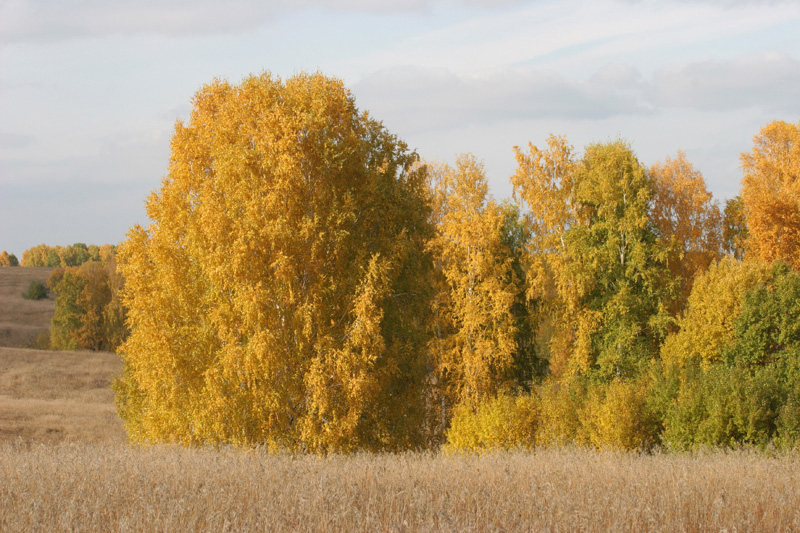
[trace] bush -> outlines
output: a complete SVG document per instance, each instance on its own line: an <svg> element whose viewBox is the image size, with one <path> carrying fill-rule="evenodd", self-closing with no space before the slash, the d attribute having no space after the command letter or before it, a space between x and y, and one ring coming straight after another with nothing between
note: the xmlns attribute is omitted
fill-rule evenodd
<svg viewBox="0 0 800 533"><path fill-rule="evenodd" d="M785 445L793 441L798 433L796 408L794 402L787 402L786 381L781 377L782 369L775 367L765 367L755 370L749 370L741 366L731 367L717 365L706 371L701 371L690 374L682 385L678 399L667 416L664 439L670 446L678 448L689 448L699 445L732 447L742 445L765 446L779 437Z"/></svg>
<svg viewBox="0 0 800 533"><path fill-rule="evenodd" d="M538 398L534 395L526 394L516 396L501 394L496 397L481 402L476 409L464 404L456 408L447 435L447 448L451 450L479 452L533 447L540 415Z"/></svg>
<svg viewBox="0 0 800 533"><path fill-rule="evenodd" d="M538 390L541 404L541 421L537 438L538 444L562 446L568 444L589 445L589 438L582 424L579 412L582 408L586 400L586 386L577 380L570 382L563 382L552 380L544 383Z"/></svg>
<svg viewBox="0 0 800 533"><path fill-rule="evenodd" d="M22 294L23 298L30 300L40 300L48 297L48 290L47 286L44 282L38 281L32 281L29 286L27 290Z"/></svg>
<svg viewBox="0 0 800 533"><path fill-rule="evenodd" d="M646 389L638 384L616 380L611 383L591 389L588 402L582 411L584 422L588 429L591 442L596 448L609 448L630 450L651 448L657 441L657 425L647 414Z"/></svg>

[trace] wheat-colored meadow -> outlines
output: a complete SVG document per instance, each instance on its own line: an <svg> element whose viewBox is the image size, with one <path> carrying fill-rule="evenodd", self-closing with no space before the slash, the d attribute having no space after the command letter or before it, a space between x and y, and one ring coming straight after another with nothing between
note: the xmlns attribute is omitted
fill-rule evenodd
<svg viewBox="0 0 800 533"><path fill-rule="evenodd" d="M125 531L722 531L800 531L800 469L796 455L769 456L748 452L683 455L647 455L579 450L548 450L535 453L504 453L482 456L451 456L430 453L382 454L327 457L272 455L258 451L181 449L173 447L138 448L113 443L44 445L14 444L0 446L0 507L0 530Z"/></svg>
<svg viewBox="0 0 800 533"><path fill-rule="evenodd" d="M800 531L800 453L767 454L748 451L677 454L643 454L571 449L465 456L437 453L363 454L322 457L283 454L271 455L262 450L190 449L168 446L137 447L126 444L123 427L114 410L110 382L121 366L115 354L84 352L54 352L0 347L0 531L640 531ZM8 304L15 312L2 315L10 331L40 319ZM29 273L14 273L19 283L27 282ZM18 288L6 288L11 296Z"/></svg>

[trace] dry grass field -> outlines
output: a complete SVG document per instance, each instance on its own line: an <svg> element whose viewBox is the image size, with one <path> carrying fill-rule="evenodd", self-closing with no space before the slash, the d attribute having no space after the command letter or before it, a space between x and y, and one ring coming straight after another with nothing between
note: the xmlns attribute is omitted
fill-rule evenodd
<svg viewBox="0 0 800 533"><path fill-rule="evenodd" d="M165 446L138 447L127 444L122 424L115 412L110 384L120 367L119 357L108 353L39 351L19 348L0 348L0 531L648 531L800 531L800 453L767 454L744 451L689 454L642 454L572 450L542 450L535 453L502 453L483 456L451 456L433 453L381 454L326 457L271 455L259 450L193 449ZM10 322L42 326L44 311L13 306L23 276L34 275L19 267L16 271L16 289L0 276L0 317L15 317Z"/></svg>
<svg viewBox="0 0 800 533"><path fill-rule="evenodd" d="M40 334L45 334L49 331L50 321L54 313L54 300L52 294L46 299L35 301L23 299L22 294L28 287L32 281L46 282L54 268L39 268L13 267L11 268L0 268L0 346L7 347L32 346Z"/></svg>
<svg viewBox="0 0 800 533"><path fill-rule="evenodd" d="M0 348L0 442L18 440L46 444L65 442L124 442L125 436L121 421L115 411L110 383L121 367L120 358L114 354L91 352L61 352L8 348Z"/></svg>
<svg viewBox="0 0 800 533"><path fill-rule="evenodd" d="M0 530L8 531L614 531L800 531L800 465L796 456L771 457L745 452L692 455L646 455L560 450L467 457L434 454L364 455L321 458L229 450L197 450L168 447L137 448L109 443L85 445L72 443L53 446L7 444L0 446Z"/></svg>

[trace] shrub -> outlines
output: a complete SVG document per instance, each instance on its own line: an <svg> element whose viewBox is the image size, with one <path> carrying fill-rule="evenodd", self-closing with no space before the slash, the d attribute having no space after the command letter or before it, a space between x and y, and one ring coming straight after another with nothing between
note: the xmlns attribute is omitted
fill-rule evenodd
<svg viewBox="0 0 800 533"><path fill-rule="evenodd" d="M631 383L615 380L613 382L592 388L587 402L581 413L592 444L598 448L609 448L630 450L651 448L657 441L657 425L647 413L646 394L645 388L637 383Z"/></svg>
<svg viewBox="0 0 800 533"><path fill-rule="evenodd" d="M583 407L586 400L586 388L584 384L577 380L566 382L548 380L538 389L541 405L541 421L537 438L538 443L544 445L555 445L559 446L569 444L585 445L589 444L589 438L583 426L579 412Z"/></svg>
<svg viewBox="0 0 800 533"><path fill-rule="evenodd" d="M40 300L48 297L48 290L47 286L44 282L38 281L32 281L29 286L27 290L22 294L23 298L30 300Z"/></svg>
<svg viewBox="0 0 800 533"><path fill-rule="evenodd" d="M448 448L452 450L480 452L534 447L535 437L540 415L540 409L538 399L535 395L525 394L515 396L502 393L496 397L483 401L474 409L466 403L456 408L447 434Z"/></svg>

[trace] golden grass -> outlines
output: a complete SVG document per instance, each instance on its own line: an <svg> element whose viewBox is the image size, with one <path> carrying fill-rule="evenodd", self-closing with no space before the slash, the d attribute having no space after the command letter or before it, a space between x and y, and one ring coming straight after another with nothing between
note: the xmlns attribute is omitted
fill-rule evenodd
<svg viewBox="0 0 800 533"><path fill-rule="evenodd" d="M7 267L0 269L0 346L12 347L23 346L32 346L40 335L47 334L54 311L54 301L52 293L47 299L35 301L27 300L22 297L22 293L27 290L32 280L46 282L54 268Z"/></svg>
<svg viewBox="0 0 800 533"><path fill-rule="evenodd" d="M0 442L21 439L27 442L54 443L65 441L96 442L124 442L125 434L121 421L115 411L110 383L121 367L120 358L114 354L95 352L60 352L7 348L0 348Z"/></svg>
<svg viewBox="0 0 800 533"><path fill-rule="evenodd" d="M276 531L800 531L800 464L796 455L769 457L750 452L714 453L695 455L645 455L577 450L549 450L536 453L506 453L476 457L433 454L365 455L321 458L229 450L197 450L168 447L133 448L122 444L105 443L87 446L75 444L51 446L10 444L0 445L0 530Z"/></svg>

